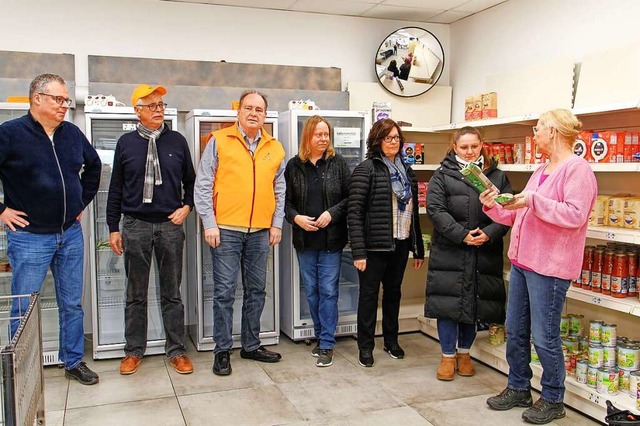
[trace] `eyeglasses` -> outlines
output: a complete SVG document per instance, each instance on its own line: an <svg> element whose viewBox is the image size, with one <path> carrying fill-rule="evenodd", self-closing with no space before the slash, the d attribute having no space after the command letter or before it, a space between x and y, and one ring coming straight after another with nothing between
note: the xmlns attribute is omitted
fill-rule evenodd
<svg viewBox="0 0 640 426"><path fill-rule="evenodd" d="M386 143L391 143L392 141L399 142L401 141L400 135L397 135L393 136L385 136L382 140Z"/></svg>
<svg viewBox="0 0 640 426"><path fill-rule="evenodd" d="M67 98L65 97L48 94L49 93L38 92L39 95L42 95L50 97L54 100L54 102L61 106L63 106L70 107L72 103L72 99Z"/></svg>
<svg viewBox="0 0 640 426"><path fill-rule="evenodd" d="M314 137L320 139L328 139L330 138L330 134L328 133L317 133L313 134Z"/></svg>
<svg viewBox="0 0 640 426"><path fill-rule="evenodd" d="M163 111L166 109L167 105L166 103L154 103L152 104L139 104L135 106L138 107L145 107L149 109L149 111L154 112L159 111Z"/></svg>
<svg viewBox="0 0 640 426"><path fill-rule="evenodd" d="M537 133L540 128L541 127L535 126L532 127L532 128L534 135Z"/></svg>
<svg viewBox="0 0 640 426"><path fill-rule="evenodd" d="M260 107L244 106L243 105L242 109L244 112L249 114L250 113L254 112L259 115L261 115L265 114L265 110L264 109Z"/></svg>

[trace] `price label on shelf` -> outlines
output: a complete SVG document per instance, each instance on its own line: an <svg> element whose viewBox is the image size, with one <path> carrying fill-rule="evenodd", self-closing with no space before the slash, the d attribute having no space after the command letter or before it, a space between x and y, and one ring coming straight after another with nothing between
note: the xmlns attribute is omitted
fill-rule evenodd
<svg viewBox="0 0 640 426"><path fill-rule="evenodd" d="M525 114L523 117L523 121L530 120L532 119L532 114Z"/></svg>
<svg viewBox="0 0 640 426"><path fill-rule="evenodd" d="M601 305L602 303L602 299L598 297L593 297L592 299L592 303L594 304Z"/></svg>
<svg viewBox="0 0 640 426"><path fill-rule="evenodd" d="M616 235L615 232L609 232L611 231L607 232L606 231L605 238L607 240L612 240L612 241L616 239Z"/></svg>
<svg viewBox="0 0 640 426"><path fill-rule="evenodd" d="M532 171L533 169L533 165L531 164L525 164L525 168L524 166L525 171Z"/></svg>
<svg viewBox="0 0 640 426"><path fill-rule="evenodd" d="M589 393L589 400L597 404L601 403L600 402L600 395L592 393Z"/></svg>

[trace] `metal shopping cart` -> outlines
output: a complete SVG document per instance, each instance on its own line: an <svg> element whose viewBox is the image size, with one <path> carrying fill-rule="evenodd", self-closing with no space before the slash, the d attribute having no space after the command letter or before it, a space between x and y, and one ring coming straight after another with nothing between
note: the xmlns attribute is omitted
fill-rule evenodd
<svg viewBox="0 0 640 426"><path fill-rule="evenodd" d="M12 296L0 296L0 352L1 384L0 405L2 425L10 426L44 424L44 401L43 354L41 334L41 314L38 293L30 295ZM19 315L12 315L12 306Z"/></svg>

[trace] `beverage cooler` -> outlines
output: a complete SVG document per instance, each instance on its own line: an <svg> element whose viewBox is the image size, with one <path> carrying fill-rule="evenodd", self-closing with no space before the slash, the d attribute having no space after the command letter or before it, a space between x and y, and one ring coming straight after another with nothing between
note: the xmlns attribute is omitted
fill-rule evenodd
<svg viewBox="0 0 640 426"><path fill-rule="evenodd" d="M351 170L364 159L366 152L366 140L371 124L370 113L361 111L299 110L291 110L280 114L281 141L285 147L288 159L297 154L304 124L309 117L316 114L322 116L330 123L333 130L332 140L336 152L345 158ZM295 249L292 244L291 226L287 221L284 226L280 254L280 286L281 302L280 321L282 331L293 340L309 340L314 338L314 329L301 277ZM347 246L343 251L338 303L339 315L336 336L355 335L357 331L357 312L359 284L357 271L353 265L351 249Z"/></svg>
<svg viewBox="0 0 640 426"><path fill-rule="evenodd" d="M40 303L42 315L42 327L43 361L44 365L51 365L59 363L58 351L59 351L59 325L57 301L56 301L54 281L50 269L46 275L41 291ZM11 285L12 273L7 254L7 238L6 229L3 225L0 229L0 296L11 296ZM0 103L0 123L20 117L26 114L29 109L29 103ZM0 182L0 199L4 202L4 192ZM2 313L3 316L9 316L9 312ZM3 346L9 342L2 342Z"/></svg>
<svg viewBox="0 0 640 426"><path fill-rule="evenodd" d="M124 316L126 297L126 279L123 256L118 256L111 250L109 242L109 231L106 221L106 205L117 140L124 134L136 130L138 119L132 107L85 107L86 135L98 153L102 161L102 170L99 190L88 211L89 219L89 267L91 278L92 319L93 335L93 359L99 359L123 357L125 341L124 332ZM164 354L164 333L161 312L159 282L157 278L157 264L153 256L149 282L148 301L147 354ZM177 127L177 109L167 108L165 112L165 124L175 131Z"/></svg>
<svg viewBox="0 0 640 426"><path fill-rule="evenodd" d="M213 269L211 253L208 245L204 239L204 233L198 216L195 211L188 217L189 229L195 231L187 236L187 279L190 284L188 290L188 326L191 337L198 351L213 350ZM237 121L237 111L223 110L206 110L199 109L188 112L186 119L186 133L191 149L192 156L197 169L204 149L209 140L211 132L231 126ZM260 338L263 345L278 344L279 338L278 251L279 247L271 248L267 264L266 297L264 309L261 318ZM233 347L240 347L241 320L243 296L242 276L240 271L235 294L233 325ZM267 132L278 138L278 112L268 112L264 126Z"/></svg>

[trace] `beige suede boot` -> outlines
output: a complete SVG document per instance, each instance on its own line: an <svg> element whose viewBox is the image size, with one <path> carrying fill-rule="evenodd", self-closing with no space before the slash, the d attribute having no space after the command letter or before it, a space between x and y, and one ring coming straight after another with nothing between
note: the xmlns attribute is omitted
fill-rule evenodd
<svg viewBox="0 0 640 426"><path fill-rule="evenodd" d="M455 371L456 357L448 357L442 356L440 365L437 371L437 380L450 381L454 379Z"/></svg>
<svg viewBox="0 0 640 426"><path fill-rule="evenodd" d="M457 366L457 371L458 375L463 376L472 376L476 373L470 357L469 353L463 354L458 353L456 356Z"/></svg>

